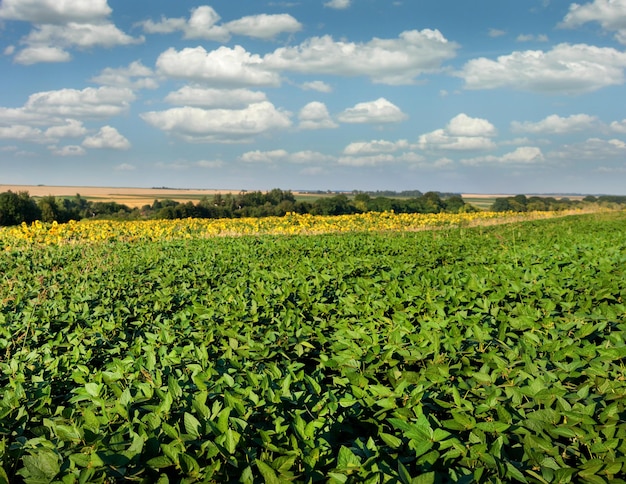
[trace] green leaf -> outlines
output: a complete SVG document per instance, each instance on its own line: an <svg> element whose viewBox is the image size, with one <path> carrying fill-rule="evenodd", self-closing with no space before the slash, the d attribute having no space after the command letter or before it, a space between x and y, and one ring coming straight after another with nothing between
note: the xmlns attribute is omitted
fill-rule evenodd
<svg viewBox="0 0 626 484"><path fill-rule="evenodd" d="M237 432L232 429L227 429L226 436L224 444L228 452L231 454L235 453L236 449L241 437L241 435Z"/></svg>
<svg viewBox="0 0 626 484"><path fill-rule="evenodd" d="M402 440L399 438L393 435L386 433L381 432L379 435L382 440L389 446L394 449L395 449L399 448L402 444Z"/></svg>
<svg viewBox="0 0 626 484"><path fill-rule="evenodd" d="M255 459L256 464L259 471L263 477L266 484L280 484L281 481L276 474L273 468L264 462L260 461L259 459Z"/></svg>
<svg viewBox="0 0 626 484"><path fill-rule="evenodd" d="M3 467L0 467L0 484L10 484L9 481L8 477Z"/></svg>
<svg viewBox="0 0 626 484"><path fill-rule="evenodd" d="M24 478L25 484L47 484L53 481L60 471L60 460L58 455L53 451L49 449L42 449L21 458L25 466L16 473Z"/></svg>
<svg viewBox="0 0 626 484"><path fill-rule="evenodd" d="M342 446L339 452L337 462L337 468L343 470L348 470L360 467L361 465L361 460L358 456L354 455L352 451L348 447Z"/></svg>
<svg viewBox="0 0 626 484"><path fill-rule="evenodd" d="M199 430L201 426L201 424L196 417L191 414L186 412L184 415L184 426L187 433L195 438L199 438L200 434Z"/></svg>
<svg viewBox="0 0 626 484"><path fill-rule="evenodd" d="M159 456L148 460L146 464L150 467L154 469L159 469L172 466L173 464L172 460L165 456Z"/></svg>
<svg viewBox="0 0 626 484"><path fill-rule="evenodd" d="M93 397L98 397L100 393L102 386L102 384L94 383L95 382L91 382L86 384L85 385L85 389L88 394Z"/></svg>
<svg viewBox="0 0 626 484"><path fill-rule="evenodd" d="M524 475L515 466L509 462L506 462L506 469L507 467L506 476L510 477L520 482L526 483L528 482Z"/></svg>
<svg viewBox="0 0 626 484"><path fill-rule="evenodd" d="M398 473L402 484L412 484L412 479L410 474L406 467L399 461L398 462Z"/></svg>
<svg viewBox="0 0 626 484"><path fill-rule="evenodd" d="M231 407L226 407L219 412L217 423L217 428L220 433L224 433L228 430L229 424L229 418L231 411Z"/></svg>
<svg viewBox="0 0 626 484"><path fill-rule="evenodd" d="M435 482L435 473L436 472L433 471L429 472L423 473L416 477L412 479L411 484L434 484Z"/></svg>

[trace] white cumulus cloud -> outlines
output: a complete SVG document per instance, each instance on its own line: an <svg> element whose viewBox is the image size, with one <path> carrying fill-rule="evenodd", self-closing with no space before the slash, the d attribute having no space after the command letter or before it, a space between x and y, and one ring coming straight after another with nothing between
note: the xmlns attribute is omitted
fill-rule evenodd
<svg viewBox="0 0 626 484"><path fill-rule="evenodd" d="M350 7L351 1L352 0L331 0L329 1L324 3L324 6L329 8L341 10L342 9L346 9Z"/></svg>
<svg viewBox="0 0 626 484"><path fill-rule="evenodd" d="M54 155L66 157L71 156L81 156L87 154L84 148L80 146L76 145L67 145L61 147L53 146L49 147L50 150Z"/></svg>
<svg viewBox="0 0 626 484"><path fill-rule="evenodd" d="M131 146L130 142L114 128L110 126L103 126L95 136L86 137L81 146L88 148L125 150L129 149Z"/></svg>
<svg viewBox="0 0 626 484"><path fill-rule="evenodd" d="M583 141L563 146L547 154L550 158L554 158L568 162L579 160L583 161L596 162L602 160L612 160L619 159L623 160L626 155L626 143L618 139L610 139L590 138Z"/></svg>
<svg viewBox="0 0 626 484"><path fill-rule="evenodd" d="M282 33L295 33L302 29L302 25L295 18L288 14L275 14L273 15L263 14L248 16L226 23L225 26L228 31L234 34L263 39L271 39Z"/></svg>
<svg viewBox="0 0 626 484"><path fill-rule="evenodd" d="M267 70L260 56L247 52L241 45L231 48L223 46L208 53L203 47L199 46L194 48L185 48L179 51L173 48L168 49L159 56L156 63L159 72L165 76L209 83L226 87L239 86L277 86L281 82L278 74Z"/></svg>
<svg viewBox="0 0 626 484"><path fill-rule="evenodd" d="M599 47L582 44L573 45L565 43L557 45L549 51L534 50L524 51L516 51L493 60L482 57L468 61L457 75L463 78L467 89L492 89L506 87L518 90L534 91L558 94L576 94L594 91L608 86L623 84L626 64L626 53L607 47Z"/></svg>
<svg viewBox="0 0 626 484"><path fill-rule="evenodd" d="M263 39L271 39L282 33L293 33L301 30L302 26L295 18L288 14L262 14L247 16L225 23L220 23L221 17L214 8L204 5L193 9L188 20L181 18L169 18L163 17L157 22L150 20L138 23L146 33L172 33L178 31L182 31L186 39L203 39L223 42L228 40L232 34Z"/></svg>
<svg viewBox="0 0 626 484"><path fill-rule="evenodd" d="M530 146L517 147L514 151L498 156L492 156L494 155L466 159L462 159L460 162L465 165L474 166L487 164L500 165L525 165L539 163L545 160L543 153L540 149L541 148Z"/></svg>
<svg viewBox="0 0 626 484"><path fill-rule="evenodd" d="M326 129L339 127L332 119L325 104L321 102L314 101L307 104L300 111L298 117L300 122L299 127L302 129Z"/></svg>
<svg viewBox="0 0 626 484"><path fill-rule="evenodd" d="M265 101L264 102L254 103L242 109L205 109L187 106L174 108L163 111L155 111L143 113L141 117L151 125L163 131L179 136L188 141L205 142L232 142L237 139L244 138L264 133L271 130L291 127L291 121L288 113L277 110L272 103Z"/></svg>
<svg viewBox="0 0 626 484"><path fill-rule="evenodd" d="M102 85L118 87L124 87L134 89L140 89L144 88L151 89L158 87L158 84L154 78L154 74L153 70L144 65L139 61L134 61L125 67L115 68L108 67L102 70L100 74L92 78L91 81Z"/></svg>
<svg viewBox="0 0 626 484"><path fill-rule="evenodd" d="M400 108L384 98L380 98L374 101L359 103L354 106L343 111L338 117L339 121L346 123L371 123L375 124L382 123L395 123L405 121L408 117Z"/></svg>
<svg viewBox="0 0 626 484"><path fill-rule="evenodd" d="M598 121L597 117L584 114L577 114L564 117L555 114L548 116L539 122L523 122L513 121L511 124L512 131L517 132L539 134L562 134L593 129L597 125Z"/></svg>
<svg viewBox="0 0 626 484"><path fill-rule="evenodd" d="M112 11L106 0L85 1L81 0L5 0L0 5L0 19L27 21L33 24L32 31L19 42L26 46L17 52L14 58L15 62L27 65L42 62L66 62L72 57L67 49L73 48L110 47L144 42L142 38L133 38L116 27L108 18Z"/></svg>
<svg viewBox="0 0 626 484"><path fill-rule="evenodd" d="M451 119L445 128L435 130L420 136L418 141L419 147L425 150L447 150L458 151L485 150L495 148L495 144L491 138L497 134L496 127L486 119L470 117L464 113L463 112Z"/></svg>
<svg viewBox="0 0 626 484"><path fill-rule="evenodd" d="M265 101L266 97L265 93L258 91L254 91L247 89L223 89L207 88L191 86L184 86L178 90L170 93L166 96L165 101L171 104L186 106L213 107L229 108L245 106L254 103Z"/></svg>
<svg viewBox="0 0 626 484"><path fill-rule="evenodd" d="M273 163L287 158L288 154L287 150L281 149L277 149L279 150L263 151L257 150L244 153L240 158L242 162L251 163Z"/></svg>
<svg viewBox="0 0 626 484"><path fill-rule="evenodd" d="M343 41L335 41L331 36L313 37L297 46L279 48L264 57L265 65L271 69L313 74L325 74L345 76L366 76L378 83L397 85L414 83L416 78L422 74L440 71L443 62L455 56L458 45L449 41L437 30L425 29L421 31L414 30L402 32L397 39L386 39L376 38L364 43L358 43Z"/></svg>
<svg viewBox="0 0 626 484"><path fill-rule="evenodd" d="M391 164L396 162L396 158L390 154L372 154L374 155L354 156L345 156L339 157L338 162L340 165L344 165L358 167L370 166L385 165Z"/></svg>
<svg viewBox="0 0 626 484"><path fill-rule="evenodd" d="M16 63L24 65L30 65L38 63L54 63L67 62L71 60L71 54L63 49L58 47L53 47L43 45L45 46L38 46L28 47L19 51L15 56L14 59Z"/></svg>
<svg viewBox="0 0 626 484"><path fill-rule="evenodd" d="M78 22L87 22L105 18L110 15L112 11L106 0L4 0L0 6L0 18L25 21L35 23L64 24L71 21Z"/></svg>
<svg viewBox="0 0 626 484"><path fill-rule="evenodd" d="M390 153L409 148L409 144L407 140L400 140L395 142L383 140L373 140L365 142L367 141L352 142L344 148L343 153L347 155L366 155L382 153Z"/></svg>
<svg viewBox="0 0 626 484"><path fill-rule="evenodd" d="M626 134L626 119L621 120L623 121L613 121L610 125L611 130L615 132L622 133Z"/></svg>
<svg viewBox="0 0 626 484"><path fill-rule="evenodd" d="M589 22L598 22L605 31L615 32L616 39L622 43L626 44L626 2L623 0L595 0L583 5L575 3L571 4L568 13L562 21L561 26L567 28L575 28Z"/></svg>
<svg viewBox="0 0 626 484"><path fill-rule="evenodd" d="M45 136L49 138L74 138L83 136L86 134L87 130L80 121L72 119L67 119L65 124L49 127L45 132Z"/></svg>
<svg viewBox="0 0 626 484"><path fill-rule="evenodd" d="M76 118L74 117L97 118L118 115L126 111L135 97L131 89L125 88L105 87L96 88L86 88L82 90L70 89L64 89L52 91L45 91L32 94L23 108L27 111L42 114Z"/></svg>

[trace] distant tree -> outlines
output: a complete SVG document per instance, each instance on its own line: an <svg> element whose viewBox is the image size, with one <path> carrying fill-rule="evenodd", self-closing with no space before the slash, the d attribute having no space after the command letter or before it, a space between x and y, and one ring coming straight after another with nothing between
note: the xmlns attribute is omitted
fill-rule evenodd
<svg viewBox="0 0 626 484"><path fill-rule="evenodd" d="M41 220L44 222L48 222L59 221L60 209L56 199L54 196L43 196L37 203L41 213Z"/></svg>
<svg viewBox="0 0 626 484"><path fill-rule="evenodd" d="M494 202L490 208L491 211L497 212L501 212L510 211L511 209L511 205L508 198L496 198Z"/></svg>
<svg viewBox="0 0 626 484"><path fill-rule="evenodd" d="M426 192L421 198L422 204L424 208L424 213L437 213L441 212L444 208L444 204L440 197L438 193L434 192Z"/></svg>
<svg viewBox="0 0 626 484"><path fill-rule="evenodd" d="M40 210L35 201L29 196L28 192L22 192L16 193L9 191L0 193L0 226L18 225L24 222L31 223L40 218L41 214Z"/></svg>
<svg viewBox="0 0 626 484"><path fill-rule="evenodd" d="M356 208L363 212L370 211L369 203L371 199L370 195L366 193L361 192L354 195L354 204Z"/></svg>
<svg viewBox="0 0 626 484"><path fill-rule="evenodd" d="M358 211L354 206L350 204L348 198L344 195L338 195L331 197L318 199L313 205L312 212L310 213L317 215L340 215L354 213Z"/></svg>
<svg viewBox="0 0 626 484"><path fill-rule="evenodd" d="M457 213L462 211L465 205L465 201L463 199L460 195L453 195L444 200L443 203L446 211L450 212Z"/></svg>

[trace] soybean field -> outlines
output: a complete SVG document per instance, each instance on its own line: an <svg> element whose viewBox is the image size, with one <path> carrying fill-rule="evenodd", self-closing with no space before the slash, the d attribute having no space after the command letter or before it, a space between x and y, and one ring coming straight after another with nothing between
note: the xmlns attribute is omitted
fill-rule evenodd
<svg viewBox="0 0 626 484"><path fill-rule="evenodd" d="M0 235L0 483L229 482L380 483L515 482L625 482L626 458L626 212L611 212L484 226L442 225L436 230L366 229L290 235L221 233L214 237L177 225L166 237L114 236L124 225L108 226L105 237L59 236L63 229L75 233L90 225L26 227Z"/></svg>

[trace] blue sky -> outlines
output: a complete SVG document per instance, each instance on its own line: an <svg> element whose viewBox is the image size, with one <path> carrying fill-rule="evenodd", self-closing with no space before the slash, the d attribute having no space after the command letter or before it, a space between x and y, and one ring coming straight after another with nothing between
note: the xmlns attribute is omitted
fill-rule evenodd
<svg viewBox="0 0 626 484"><path fill-rule="evenodd" d="M26 184L244 189L339 190L432 190L476 193L626 193L626 0L596 0L580 3L552 0L480 0L473 2L442 0L274 0L219 0L212 2L156 0L0 0L0 184Z"/></svg>

